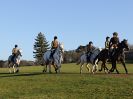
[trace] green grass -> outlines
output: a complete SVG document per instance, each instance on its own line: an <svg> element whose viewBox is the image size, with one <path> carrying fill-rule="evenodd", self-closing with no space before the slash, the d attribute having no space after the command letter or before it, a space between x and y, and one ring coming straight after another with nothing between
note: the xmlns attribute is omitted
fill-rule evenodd
<svg viewBox="0 0 133 99"><path fill-rule="evenodd" d="M79 66L78 66L74 64L64 64L61 69L62 73L60 74L55 74L53 69L53 73L52 74L48 74L42 73L42 71L43 67L39 66L25 67L21 67L20 69L20 73L16 74L8 74L8 69L6 68L1 68L0 71L0 99L133 99L133 65L128 63L127 68L129 72L129 74L128 75L124 74L124 69L123 67L119 65L117 66L121 74L104 74L104 72L95 74L95 75L88 73L88 72L84 66L83 73L83 75L79 74Z"/></svg>

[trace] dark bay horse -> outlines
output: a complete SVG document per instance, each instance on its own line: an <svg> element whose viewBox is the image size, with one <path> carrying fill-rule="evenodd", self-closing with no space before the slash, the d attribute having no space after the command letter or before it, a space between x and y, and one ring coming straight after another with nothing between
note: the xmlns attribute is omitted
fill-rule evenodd
<svg viewBox="0 0 133 99"><path fill-rule="evenodd" d="M115 69L116 71L119 75L119 71L117 70L116 63L117 61L121 62L124 67L126 74L128 73L125 63L125 56L124 52L125 48L126 50L130 50L129 49L128 45L127 40L124 39L121 43L118 44L118 48L114 50L114 51L110 58L111 59L112 67L109 71L109 73L112 72L114 72ZM109 53L107 49L103 49L96 58L95 61L95 62L97 65L99 61L102 61L101 70L100 70L101 72L104 67L104 70L108 70L107 66L106 68L106 63L109 58Z"/></svg>
<svg viewBox="0 0 133 99"><path fill-rule="evenodd" d="M123 39L125 40L121 41L122 42L118 44L118 48L114 50L114 52L112 56L111 55L112 68L111 67L110 72L113 72L115 69L118 75L119 74L119 70L118 72L116 65L117 61L120 61L122 64L125 70L126 74L128 74L128 71L126 67L125 60L125 55L124 51L127 50L128 52L129 48L127 40Z"/></svg>

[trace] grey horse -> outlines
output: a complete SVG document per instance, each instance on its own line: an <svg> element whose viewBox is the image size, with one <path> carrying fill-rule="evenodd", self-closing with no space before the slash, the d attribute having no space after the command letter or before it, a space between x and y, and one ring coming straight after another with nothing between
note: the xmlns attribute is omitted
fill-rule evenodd
<svg viewBox="0 0 133 99"><path fill-rule="evenodd" d="M10 55L8 58L8 63L9 73L13 73L12 72L11 68L13 68L13 72L15 73L19 72L19 69L20 59L22 55L21 56L22 50L19 49L15 57L14 56L14 60L12 60L13 55Z"/></svg>
<svg viewBox="0 0 133 99"><path fill-rule="evenodd" d="M55 72L58 73L60 72L61 64L63 60L64 47L62 43L59 43L59 45L55 52L53 56L53 59L50 59L51 50L46 51L43 56L42 63L42 64L44 67L43 72L47 72L47 68L49 68L49 73L51 73L51 65L53 65L55 69Z"/></svg>

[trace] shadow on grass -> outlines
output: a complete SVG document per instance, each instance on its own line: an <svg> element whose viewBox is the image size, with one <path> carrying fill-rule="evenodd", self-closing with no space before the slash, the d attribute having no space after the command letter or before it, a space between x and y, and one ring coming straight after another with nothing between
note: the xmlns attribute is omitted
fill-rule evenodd
<svg viewBox="0 0 133 99"><path fill-rule="evenodd" d="M103 76L101 75L115 76L128 76L132 75L133 77L133 73L126 74L124 73L117 74L115 73L108 74L102 73L98 73L94 74L90 73L83 73L81 74L77 72L78 73L72 72L66 72L56 73L58 74L54 73L48 73L38 72L35 72L31 73L17 73L15 74L11 73L13 74L7 73L0 73L0 78L3 77L11 77L24 76L31 76L44 75L89 75L87 76L92 75L96 76L94 75L98 76L96 75L101 76L99 75Z"/></svg>
<svg viewBox="0 0 133 99"><path fill-rule="evenodd" d="M0 73L1 74L6 74L1 76L0 77L10 77L23 76L33 76L46 74L47 73L35 72L33 73L22 73L24 74L18 73L15 74L11 73L13 74L9 73Z"/></svg>

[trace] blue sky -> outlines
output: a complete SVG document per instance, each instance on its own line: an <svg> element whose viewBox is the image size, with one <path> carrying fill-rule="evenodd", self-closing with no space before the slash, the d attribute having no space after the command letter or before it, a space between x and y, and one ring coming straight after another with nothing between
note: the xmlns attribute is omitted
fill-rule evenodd
<svg viewBox="0 0 133 99"><path fill-rule="evenodd" d="M33 57L33 45L35 40L34 40L39 32L45 33L44 34L49 42L51 42L54 36L54 35L58 35L59 41L64 43L64 46L66 50L76 49L79 45L86 45L89 41L93 41L95 46L100 47L104 47L104 43L106 35L107 36L112 36L112 33L115 31L119 33L120 40L124 39L124 38L128 39L129 43L133 44L132 34L133 32L133 0L0 0L0 56L0 60L6 60L11 53L11 51L15 44L18 44L19 46L23 51L23 59L30 60L34 60Z"/></svg>

